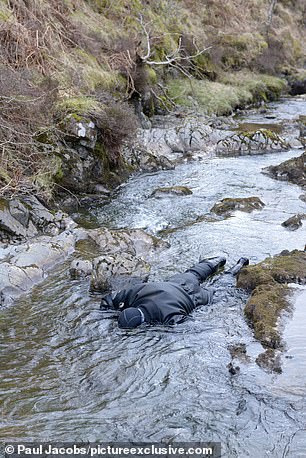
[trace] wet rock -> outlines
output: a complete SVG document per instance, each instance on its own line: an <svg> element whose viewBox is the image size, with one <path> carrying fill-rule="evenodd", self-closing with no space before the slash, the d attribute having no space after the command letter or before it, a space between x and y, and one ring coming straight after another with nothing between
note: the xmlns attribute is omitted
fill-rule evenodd
<svg viewBox="0 0 306 458"><path fill-rule="evenodd" d="M289 218L285 221L282 224L282 226L290 230L294 231L298 229L302 226L302 220L306 219L306 214L298 214Z"/></svg>
<svg viewBox="0 0 306 458"><path fill-rule="evenodd" d="M101 256L93 260L93 270L91 280L91 289L99 291L109 291L113 289L114 283L118 282L118 278L122 277L125 281L127 277L135 277L147 280L150 270L150 265L142 259L130 253L120 252L122 253L117 252L116 254Z"/></svg>
<svg viewBox="0 0 306 458"><path fill-rule="evenodd" d="M278 165L274 166L270 166L264 169L263 168L263 172L274 178L278 180L284 181L288 181L306 188L306 155L305 151L302 155L296 158L290 159Z"/></svg>
<svg viewBox="0 0 306 458"><path fill-rule="evenodd" d="M164 195L184 196L190 195L193 193L192 192L188 187L184 186L174 186L170 187L166 187L158 188L152 192L151 196L149 197L153 197L160 198L166 196Z"/></svg>
<svg viewBox="0 0 306 458"><path fill-rule="evenodd" d="M147 259L150 254L155 253L157 249L160 249L169 247L168 243L148 234L144 231L140 229L120 230L110 230L106 228L98 228L100 229L89 230L88 233L89 237L98 245L103 254L113 254L118 252L123 253L129 253L137 257L145 256Z"/></svg>
<svg viewBox="0 0 306 458"><path fill-rule="evenodd" d="M262 154L275 150L279 150L288 149L288 145L285 140L274 131L267 129L260 129L253 131L248 131L240 132L229 135L226 138L219 140L216 151L218 155L228 156L229 155L258 154Z"/></svg>
<svg viewBox="0 0 306 458"><path fill-rule="evenodd" d="M248 362L249 360L249 356L247 355L246 344L241 343L239 344L231 345L228 347L232 360L237 359L241 361L242 362Z"/></svg>
<svg viewBox="0 0 306 458"><path fill-rule="evenodd" d="M299 199L306 203L306 194L303 194L299 196Z"/></svg>
<svg viewBox="0 0 306 458"><path fill-rule="evenodd" d="M125 146L122 151L124 158L131 167L144 171L154 171L162 169L170 169L185 161L205 157L215 149L216 142L228 135L222 130L213 128L207 124L208 118L196 115L194 116L190 115L183 118L173 115L159 117L159 115L152 119L152 128L138 131L137 135L133 142Z"/></svg>
<svg viewBox="0 0 306 458"><path fill-rule="evenodd" d="M282 373L281 362L281 354L273 349L267 349L267 350L259 355L256 359L256 363L263 369L267 372L270 373L278 373L278 374Z"/></svg>
<svg viewBox="0 0 306 458"><path fill-rule="evenodd" d="M150 262L151 256L156 256L157 251L169 247L168 243L148 234L144 231L139 229L125 230L110 230L105 228L86 230L87 239L84 238L77 243L78 253L87 258L86 260L92 263L91 284L91 290L106 291L116 289L125 284L135 280L140 281L145 281L148 277L150 270ZM73 262L71 268L73 276L79 276L78 270L84 271L89 272L89 265L87 261L85 265L77 264L79 260Z"/></svg>
<svg viewBox="0 0 306 458"><path fill-rule="evenodd" d="M12 264L8 262L2 262L0 265L0 306L8 305L12 303L15 298L25 293L37 283L43 280L44 276L44 273L42 269L36 266L30 266L20 267Z"/></svg>
<svg viewBox="0 0 306 458"><path fill-rule="evenodd" d="M240 367L238 366L234 366L232 362L230 362L227 366L228 369L230 374L233 375L235 375L239 373L240 371Z"/></svg>
<svg viewBox="0 0 306 458"><path fill-rule="evenodd" d="M38 235L45 234L56 236L62 231L76 227L76 223L63 212L52 212L45 207L35 196L24 196L14 199L0 199L0 243L21 243L28 239Z"/></svg>
<svg viewBox="0 0 306 458"><path fill-rule="evenodd" d="M302 144L302 145L306 146L306 116L304 115L300 115L299 118L299 139Z"/></svg>
<svg viewBox="0 0 306 458"><path fill-rule="evenodd" d="M245 212L252 212L253 210L257 210L261 209L266 205L257 197L249 197L247 198L225 198L221 200L221 201L217 203L211 208L211 212L215 213L218 215L228 215L233 211L237 210Z"/></svg>
<svg viewBox="0 0 306 458"><path fill-rule="evenodd" d="M0 264L0 306L9 304L17 297L25 293L34 285L42 281L48 271L64 259L74 251L76 241L85 236L82 230L75 229L74 231L66 231L55 237L47 236L36 237L34 242L29 242L13 247L9 247L2 250Z"/></svg>
<svg viewBox="0 0 306 458"><path fill-rule="evenodd" d="M278 325L278 321L282 311L286 310L290 305L288 298L290 291L287 283L293 283L306 284L306 251L293 250L292 252L284 251L279 255L269 258L254 266L251 265L246 267L238 274L237 287L246 289L252 291L251 296L246 305L245 310L245 314L251 326L254 330L255 337L260 341L265 348L281 348L281 333Z"/></svg>
<svg viewBox="0 0 306 458"><path fill-rule="evenodd" d="M294 96L299 95L306 94L306 77L299 79L294 79L290 81L289 80L290 88L290 95Z"/></svg>
<svg viewBox="0 0 306 458"><path fill-rule="evenodd" d="M29 210L22 202L15 200L8 200L1 198L0 201L0 229L1 233L6 233L9 240L12 239L16 239L20 241L25 240L26 237L32 237L38 233L38 231L30 219L30 214Z"/></svg>
<svg viewBox="0 0 306 458"><path fill-rule="evenodd" d="M86 278L87 277L91 275L93 270L92 266L92 262L88 260L76 259L74 260L73 260L70 266L69 272L72 279Z"/></svg>

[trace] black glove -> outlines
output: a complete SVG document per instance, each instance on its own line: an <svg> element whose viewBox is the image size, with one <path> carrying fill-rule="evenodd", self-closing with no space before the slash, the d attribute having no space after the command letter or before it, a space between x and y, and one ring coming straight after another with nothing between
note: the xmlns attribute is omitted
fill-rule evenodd
<svg viewBox="0 0 306 458"><path fill-rule="evenodd" d="M111 295L107 295L102 298L100 306L100 309L114 309L114 307L112 297Z"/></svg>

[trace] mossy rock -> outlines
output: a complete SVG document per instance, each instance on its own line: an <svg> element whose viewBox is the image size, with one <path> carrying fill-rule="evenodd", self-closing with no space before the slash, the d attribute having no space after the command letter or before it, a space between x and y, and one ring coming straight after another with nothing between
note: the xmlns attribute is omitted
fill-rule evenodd
<svg viewBox="0 0 306 458"><path fill-rule="evenodd" d="M276 283L273 277L268 270L266 270L260 265L249 265L241 270L237 282L237 287L253 291L257 286L265 284L272 284Z"/></svg>
<svg viewBox="0 0 306 458"><path fill-rule="evenodd" d="M190 195L193 193L192 192L188 187L184 186L174 186L170 187L160 187L153 191L150 197L154 197L158 198L162 197L166 195L185 196Z"/></svg>
<svg viewBox="0 0 306 458"><path fill-rule="evenodd" d="M293 250L292 252L284 251L279 255L269 258L254 266L247 266L238 274L237 287L252 290L252 294L245 307L245 314L251 326L254 330L255 337L262 343L264 347L274 348L281 348L281 333L278 324L278 320L282 312L290 307L288 299L290 291L287 284L292 282L306 284L306 251Z"/></svg>
<svg viewBox="0 0 306 458"><path fill-rule="evenodd" d="M282 224L282 226L292 231L299 229L302 225L302 220L306 219L306 214L298 214L289 218L285 221Z"/></svg>
<svg viewBox="0 0 306 458"><path fill-rule="evenodd" d="M284 251L279 255L269 258L254 266L246 266L239 274L237 282L238 287L252 290L259 285L269 283L274 284L274 282L281 283L286 283L293 282L301 284L306 284L306 251L293 250L292 252Z"/></svg>
<svg viewBox="0 0 306 458"><path fill-rule="evenodd" d="M255 337L261 342L264 347L277 348L281 347L281 338L277 322L281 312L288 307L287 296L289 291L287 286L278 284L274 282L269 284L262 284L256 287L247 303L245 310L245 314L251 325L254 330Z"/></svg>
<svg viewBox="0 0 306 458"><path fill-rule="evenodd" d="M221 201L217 203L211 208L211 212L215 213L218 215L227 215L233 211L237 210L245 212L252 212L253 210L257 210L261 209L266 205L257 197L249 197L247 198L225 198L221 200Z"/></svg>

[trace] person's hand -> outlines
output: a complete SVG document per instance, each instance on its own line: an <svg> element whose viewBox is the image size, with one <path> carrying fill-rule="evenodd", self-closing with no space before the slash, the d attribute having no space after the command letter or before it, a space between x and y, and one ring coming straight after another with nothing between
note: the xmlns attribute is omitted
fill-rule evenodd
<svg viewBox="0 0 306 458"><path fill-rule="evenodd" d="M113 308L112 305L112 301L109 301L109 300L108 296L106 296L102 298L100 306L100 309L108 309Z"/></svg>

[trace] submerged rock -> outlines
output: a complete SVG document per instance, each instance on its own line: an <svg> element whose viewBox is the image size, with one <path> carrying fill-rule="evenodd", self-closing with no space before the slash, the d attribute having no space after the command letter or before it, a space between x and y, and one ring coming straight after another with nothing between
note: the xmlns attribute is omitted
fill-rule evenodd
<svg viewBox="0 0 306 458"><path fill-rule="evenodd" d="M281 360L281 352L276 351L273 349L267 349L267 350L259 355L256 359L256 363L262 368L266 371L270 373L278 373L278 374L282 373Z"/></svg>
<svg viewBox="0 0 306 458"><path fill-rule="evenodd" d="M246 267L238 274L237 287L246 289L252 291L251 296L246 305L245 310L245 314L250 324L254 330L255 337L260 341L265 348L271 348L276 349L282 347L281 334L278 324L282 311L286 310L290 305L288 298L290 291L287 283L295 283L306 284L306 251L293 250L292 252L284 251L279 255L267 259L256 265L251 265Z"/></svg>
<svg viewBox="0 0 306 458"><path fill-rule="evenodd" d="M192 192L188 187L184 186L174 186L170 187L160 187L153 191L150 197L154 197L159 198L163 197L166 195L185 196L190 195L193 193Z"/></svg>
<svg viewBox="0 0 306 458"><path fill-rule="evenodd" d="M306 214L298 214L289 218L285 221L282 224L282 226L290 230L294 231L301 227L302 225L302 220L306 219Z"/></svg>
<svg viewBox="0 0 306 458"><path fill-rule="evenodd" d="M278 165L274 166L270 166L263 169L263 172L274 178L278 180L284 181L288 181L306 188L306 151L302 155L296 158L290 159Z"/></svg>
<svg viewBox="0 0 306 458"><path fill-rule="evenodd" d="M246 198L225 198L218 202L211 208L211 212L215 213L218 215L228 215L233 211L237 210L245 212L252 212L253 210L257 210L261 209L266 205L257 197L248 197Z"/></svg>

